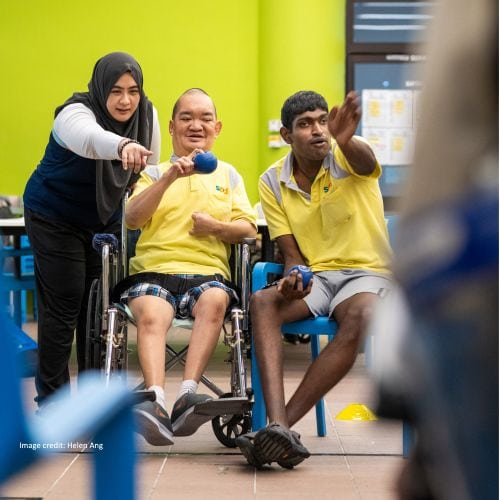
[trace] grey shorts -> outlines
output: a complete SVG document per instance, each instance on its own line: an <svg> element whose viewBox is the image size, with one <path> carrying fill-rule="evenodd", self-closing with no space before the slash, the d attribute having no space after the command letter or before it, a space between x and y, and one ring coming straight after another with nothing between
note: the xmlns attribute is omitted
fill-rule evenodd
<svg viewBox="0 0 500 500"><path fill-rule="evenodd" d="M359 293L373 293L382 297L391 289L392 282L389 276L364 270L356 269L345 269L334 271L324 271L315 273L311 293L303 299L314 316L327 316L331 317L336 306L345 300Z"/></svg>

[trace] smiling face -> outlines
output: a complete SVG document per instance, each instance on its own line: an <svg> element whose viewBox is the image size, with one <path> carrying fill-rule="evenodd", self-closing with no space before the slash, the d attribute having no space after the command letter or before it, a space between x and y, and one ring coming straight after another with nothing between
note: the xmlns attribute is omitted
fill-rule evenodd
<svg viewBox="0 0 500 500"><path fill-rule="evenodd" d="M322 109L316 109L313 111L306 111L296 116L293 120L291 130L282 126L281 133L284 140L291 145L293 153L297 157L309 161L323 161L331 147L331 136L328 127L328 112Z"/></svg>
<svg viewBox="0 0 500 500"><path fill-rule="evenodd" d="M121 76L113 86L108 96L106 103L107 110L113 119L119 122L127 122L132 116L138 107L140 99L140 92L139 87L130 73L126 72Z"/></svg>
<svg viewBox="0 0 500 500"><path fill-rule="evenodd" d="M180 97L176 104L175 113L169 125L169 131L172 136L172 140L174 152L177 156L185 156L191 153L194 149L198 148L207 151L211 149L216 138L220 131L222 126L221 122L217 121L215 107L210 97L201 91L192 91L186 93Z"/></svg>

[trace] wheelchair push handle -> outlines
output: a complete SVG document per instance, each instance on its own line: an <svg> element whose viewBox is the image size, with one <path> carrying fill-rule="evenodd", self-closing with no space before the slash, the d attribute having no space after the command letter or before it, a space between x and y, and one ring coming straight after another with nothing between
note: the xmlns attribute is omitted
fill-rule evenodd
<svg viewBox="0 0 500 500"><path fill-rule="evenodd" d="M241 244L245 244L251 246L255 246L256 244L256 238L252 238L248 237L247 238L243 238L240 242Z"/></svg>
<svg viewBox="0 0 500 500"><path fill-rule="evenodd" d="M92 242L92 246L98 253L102 253L102 247L109 244L110 252L117 254L120 248L120 244L117 237L113 234L105 233L100 233L94 235Z"/></svg>

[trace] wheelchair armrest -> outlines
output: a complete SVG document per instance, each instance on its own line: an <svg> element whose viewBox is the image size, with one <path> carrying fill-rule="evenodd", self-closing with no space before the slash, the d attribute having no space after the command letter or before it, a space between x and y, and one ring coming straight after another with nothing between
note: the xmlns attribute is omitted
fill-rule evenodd
<svg viewBox="0 0 500 500"><path fill-rule="evenodd" d="M258 291L265 286L268 282L268 275L273 274L278 275L282 275L284 268L283 264L281 264L270 262L259 262L254 265L252 276L252 292Z"/></svg>
<svg viewBox="0 0 500 500"><path fill-rule="evenodd" d="M244 238L237 244L246 244L250 246L254 246L256 243L256 238L252 238L248 237L249 238Z"/></svg>

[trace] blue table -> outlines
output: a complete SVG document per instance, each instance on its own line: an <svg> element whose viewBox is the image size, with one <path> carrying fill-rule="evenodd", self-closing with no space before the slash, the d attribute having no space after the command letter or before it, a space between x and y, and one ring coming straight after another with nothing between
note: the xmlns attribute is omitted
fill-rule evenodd
<svg viewBox="0 0 500 500"><path fill-rule="evenodd" d="M31 248L21 248L21 237L26 235L23 217L7 219L0 219L0 237L11 236L12 243L3 247L3 241L0 241L0 267L0 291L2 307L5 307L3 298L9 293L13 293L12 310L12 317L15 324L11 330L19 358L23 376L33 376L35 367L37 343L21 329L23 318L22 309L23 303L22 292L28 290L35 291L35 279L33 274L26 275L22 273L21 257L32 255ZM4 258L13 258L13 262L9 272L4 272Z"/></svg>
<svg viewBox="0 0 500 500"><path fill-rule="evenodd" d="M21 327L23 320L22 308L23 304L22 297L22 292L28 290L35 291L35 279L32 270L28 274L23 267L22 257L31 256L33 251L28 247L24 247L21 243L22 237L26 235L23 217L6 219L0 219L0 236L5 237L10 237L11 242L4 246L0 240L0 252L2 271L2 282L0 291L5 292L11 292L13 296L12 316L15 324ZM12 258L12 265L7 269L4 268L5 258Z"/></svg>

